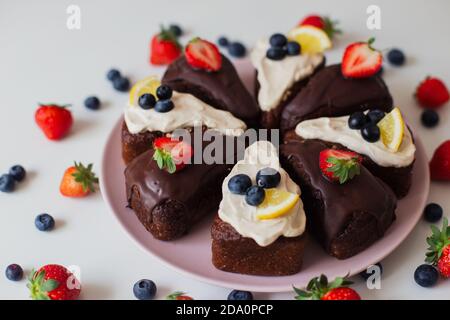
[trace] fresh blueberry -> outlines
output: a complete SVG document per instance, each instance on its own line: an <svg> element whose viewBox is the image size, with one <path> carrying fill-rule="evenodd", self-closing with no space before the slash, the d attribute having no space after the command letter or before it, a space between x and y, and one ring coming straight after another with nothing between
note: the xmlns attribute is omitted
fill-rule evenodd
<svg viewBox="0 0 450 320"><path fill-rule="evenodd" d="M258 186L265 188L274 188L280 183L281 177L280 173L276 170L270 167L266 167L258 171L256 175L256 182Z"/></svg>
<svg viewBox="0 0 450 320"><path fill-rule="evenodd" d="M265 197L265 192L263 188L258 186L251 186L251 187L247 189L246 193L245 198L246 203L252 206L257 206L263 202Z"/></svg>
<svg viewBox="0 0 450 320"><path fill-rule="evenodd" d="M244 195L246 193L247 189L251 187L252 183L250 177L244 174L238 174L229 179L228 184L228 189L229 189L231 193L236 194Z"/></svg>
<svg viewBox="0 0 450 320"><path fill-rule="evenodd" d="M375 124L370 123L362 128L361 131L362 137L368 142L372 143L377 142L380 138L380 131L379 127Z"/></svg>
<svg viewBox="0 0 450 320"><path fill-rule="evenodd" d="M286 48L287 54L290 56L294 56L299 55L301 51L301 47L299 43L295 41L292 41L287 43Z"/></svg>
<svg viewBox="0 0 450 320"><path fill-rule="evenodd" d="M15 181L12 175L8 174L3 174L0 178L0 191L10 193L8 192L13 192L15 188Z"/></svg>
<svg viewBox="0 0 450 320"><path fill-rule="evenodd" d="M434 266L426 264L422 264L415 270L414 275L415 282L419 285L423 287L430 287L436 284L437 281L439 276L438 272Z"/></svg>
<svg viewBox="0 0 450 320"><path fill-rule="evenodd" d="M426 221L433 223L438 221L442 218L443 214L443 210L441 206L435 203L431 203L427 205L424 210L424 217Z"/></svg>
<svg viewBox="0 0 450 320"><path fill-rule="evenodd" d="M348 120L348 124L349 128L354 129L361 129L365 126L367 122L367 118L365 114L363 112L359 111L352 114L351 114Z"/></svg>
<svg viewBox="0 0 450 320"><path fill-rule="evenodd" d="M108 71L107 75L107 79L111 81L115 81L114 80L121 77L121 73L117 70L116 69L112 69Z"/></svg>
<svg viewBox="0 0 450 320"><path fill-rule="evenodd" d="M219 46L223 47L227 47L229 43L228 37L227 39L225 36L221 36L221 38L220 36L217 42L219 45Z"/></svg>
<svg viewBox="0 0 450 320"><path fill-rule="evenodd" d="M234 290L229 293L227 300L253 300L253 295L251 292L247 291L244 291Z"/></svg>
<svg viewBox="0 0 450 320"><path fill-rule="evenodd" d="M285 35L278 33L276 33L272 35L269 40L270 45L273 47L283 48L287 43L287 39Z"/></svg>
<svg viewBox="0 0 450 320"><path fill-rule="evenodd" d="M135 283L133 287L133 292L136 298L140 300L151 300L155 297L157 290L156 284L153 281L145 279L142 279Z"/></svg>
<svg viewBox="0 0 450 320"><path fill-rule="evenodd" d="M271 60L281 60L285 58L286 54L286 50L282 48L274 47L272 47L268 49L266 53L266 57Z"/></svg>
<svg viewBox="0 0 450 320"><path fill-rule="evenodd" d="M44 213L39 215L35 218L35 225L39 231L49 231L53 229L55 224L53 217L48 214Z"/></svg>
<svg viewBox="0 0 450 320"><path fill-rule="evenodd" d="M242 43L238 42L233 42L229 44L228 48L228 52L231 56L241 58L239 57L244 57L246 54L246 48Z"/></svg>
<svg viewBox="0 0 450 320"><path fill-rule="evenodd" d="M433 110L429 109L425 110L424 110L421 116L421 121L424 126L428 128L432 128L438 125L439 121L439 116L437 112Z"/></svg>
<svg viewBox="0 0 450 320"><path fill-rule="evenodd" d="M129 90L130 86L130 82L128 78L122 77L118 77L113 80L113 87L118 91L122 92L126 92Z"/></svg>
<svg viewBox="0 0 450 320"><path fill-rule="evenodd" d="M175 24L171 24L169 27L169 30L177 37L179 37L183 35L183 31L181 27L180 26Z"/></svg>
<svg viewBox="0 0 450 320"><path fill-rule="evenodd" d="M89 96L91 97L86 98L84 102L85 107L91 110L98 110L100 107L100 101L97 97L93 96Z"/></svg>
<svg viewBox="0 0 450 320"><path fill-rule="evenodd" d="M5 272L6 278L12 281L20 281L23 277L23 270L21 266L17 264L12 264L8 266L7 267Z"/></svg>
<svg viewBox="0 0 450 320"><path fill-rule="evenodd" d="M360 276L364 279L366 280L375 273L373 272L368 272L367 268L366 270L365 270L361 272L360 271ZM380 276L383 272L383 268L381 264L382 263L376 263L375 266L378 266L380 271Z"/></svg>
<svg viewBox="0 0 450 320"><path fill-rule="evenodd" d="M11 167L9 171L9 175L11 175L15 181L20 182L24 179L26 175L26 171L23 166L19 165L14 165L16 166Z"/></svg>
<svg viewBox="0 0 450 320"><path fill-rule="evenodd" d="M370 122L374 124L377 124L380 120L384 118L385 114L382 110L376 109L372 110L367 113L367 116Z"/></svg>
<svg viewBox="0 0 450 320"><path fill-rule="evenodd" d="M401 50L397 49L393 49L389 51L387 55L388 60L392 65L399 66L403 65L405 62L405 56L403 52Z"/></svg>
<svg viewBox="0 0 450 320"><path fill-rule="evenodd" d="M172 96L172 90L169 86L165 85L162 85L158 87L156 91L156 96L157 94L158 99L162 100L166 100L171 98Z"/></svg>
<svg viewBox="0 0 450 320"><path fill-rule="evenodd" d="M174 107L174 105L172 101L170 100L158 100L155 105L155 111L162 113L165 113L171 111Z"/></svg>
<svg viewBox="0 0 450 320"><path fill-rule="evenodd" d="M141 108L145 110L148 110L154 107L156 103L156 98L151 94L147 94L144 94L139 97L138 103Z"/></svg>

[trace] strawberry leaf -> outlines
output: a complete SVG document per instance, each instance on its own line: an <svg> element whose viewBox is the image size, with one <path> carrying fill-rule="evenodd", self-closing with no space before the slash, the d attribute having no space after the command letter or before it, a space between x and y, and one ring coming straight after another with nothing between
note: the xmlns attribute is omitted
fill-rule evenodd
<svg viewBox="0 0 450 320"><path fill-rule="evenodd" d="M153 155L153 159L156 161L158 168L162 169L163 170L164 169L171 174L175 172L176 170L176 166L170 153L162 149L156 149Z"/></svg>
<svg viewBox="0 0 450 320"><path fill-rule="evenodd" d="M81 184L84 192L88 190L91 192L95 192L95 184L98 184L98 179L93 171L92 172L93 164L89 164L86 168L81 162L79 163L75 162L74 165L76 169L76 171L71 175L73 176L75 181Z"/></svg>

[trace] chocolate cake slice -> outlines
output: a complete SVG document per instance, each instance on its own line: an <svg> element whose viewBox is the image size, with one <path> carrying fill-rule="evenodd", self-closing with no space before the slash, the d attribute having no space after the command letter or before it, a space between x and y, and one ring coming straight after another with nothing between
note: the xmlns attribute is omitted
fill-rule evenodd
<svg viewBox="0 0 450 320"><path fill-rule="evenodd" d="M316 140L292 140L280 147L280 155L282 164L294 181L300 185L310 234L317 238L328 254L340 259L345 259L355 255L367 248L376 241L381 238L395 219L395 212L397 200L394 194L388 186L378 178L372 175L363 165L360 169L360 174L343 184L332 182L324 177L319 167L319 155L321 151L329 147L324 143Z"/></svg>
<svg viewBox="0 0 450 320"><path fill-rule="evenodd" d="M231 112L234 116L244 121L249 127L253 127L257 126L260 114L259 108L255 100L247 90L239 77L235 68L229 59L222 55L222 64L221 69L216 72L212 72L196 69L189 65L184 55L182 56L169 65L162 79L162 83L168 85L174 90L179 92L190 93L212 106L224 110Z"/></svg>
<svg viewBox="0 0 450 320"><path fill-rule="evenodd" d="M233 159L229 159L230 155L223 154L224 159L219 163L208 164L204 163L198 164L187 164L183 169L172 174L159 168L157 164L153 159L154 150L148 150L141 154L130 163L125 170L126 190L129 207L134 210L137 217L147 230L156 238L162 240L174 240L186 234L191 227L204 216L217 212L221 198L221 187L224 179L232 168L235 155L231 155ZM194 153L202 153L205 148L213 142L203 141L201 149L195 149L194 143ZM233 137L223 136L224 139L237 139Z"/></svg>
<svg viewBox="0 0 450 320"><path fill-rule="evenodd" d="M344 77L341 72L341 64L336 64L324 68L318 72L311 79L306 86L284 109L281 116L281 130L284 132L294 129L297 124L304 120L322 117L334 117L348 115L357 111L364 111L370 109L379 109L383 111L388 112L392 109L393 103L390 93L382 78L378 74L368 78L350 79Z"/></svg>

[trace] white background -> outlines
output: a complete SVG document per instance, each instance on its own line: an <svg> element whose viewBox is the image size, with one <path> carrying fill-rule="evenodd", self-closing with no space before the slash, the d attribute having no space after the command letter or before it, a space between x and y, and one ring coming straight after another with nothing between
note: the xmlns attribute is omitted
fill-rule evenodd
<svg viewBox="0 0 450 320"><path fill-rule="evenodd" d="M21 163L28 169L28 177L14 194L0 194L0 299L28 299L25 281L14 283L6 280L3 273L9 263L19 263L26 271L50 262L81 267L82 299L133 299L132 288L134 282L142 278L154 279L158 286L158 299L175 290L186 291L196 299L225 299L229 290L195 281L177 274L140 249L126 234L107 209L99 193L82 200L72 200L60 196L58 188L63 171L75 161L93 162L98 173L102 151L107 135L121 114L127 96L114 91L105 77L106 71L114 65L133 80L164 70L152 68L147 61L149 40L161 22L177 22L190 33L182 39L184 43L192 36L197 35L214 40L222 34L244 42L250 47L258 38L278 31L286 32L305 15L314 12L330 15L339 20L344 33L335 43L335 48L326 54L329 63L338 62L347 43L375 36L377 48L401 47L409 58L406 66L399 68L385 67L385 78L397 104L401 107L415 131L424 140L428 157L442 141L450 138L449 104L440 113L441 125L433 130L423 128L419 122L420 111L413 98L414 87L427 75L439 76L450 85L449 1L280 1L243 0L205 1L89 1L75 0L18 1L0 0L0 172L6 172L11 165ZM432 289L420 288L413 280L413 271L423 260L429 224L421 220L416 228L400 247L383 261L384 271L381 290L368 290L359 278L355 276L356 286L364 299L449 299L450 281L441 281ZM72 135L60 142L48 142L36 126L33 117L37 102L71 103L75 121ZM430 201L436 201L442 205L447 216L450 209L450 184L431 183ZM381 7L382 28L379 32L366 29L366 9L369 4L377 4ZM66 27L66 9L69 4L79 4L82 14L81 31L69 31ZM56 218L56 229L49 233L38 232L34 225L35 215L46 211ZM84 97L96 94L103 102L101 111L93 112L83 108ZM275 294L257 293L255 298L292 299L293 293Z"/></svg>

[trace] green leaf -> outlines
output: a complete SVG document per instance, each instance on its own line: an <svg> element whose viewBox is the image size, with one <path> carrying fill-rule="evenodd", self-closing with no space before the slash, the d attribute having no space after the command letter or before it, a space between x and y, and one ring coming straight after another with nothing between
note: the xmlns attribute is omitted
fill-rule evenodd
<svg viewBox="0 0 450 320"><path fill-rule="evenodd" d="M49 292L54 290L55 289L59 286L59 282L53 279L47 279L41 286L41 291L45 292Z"/></svg>

